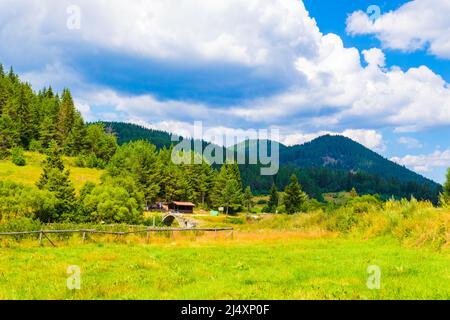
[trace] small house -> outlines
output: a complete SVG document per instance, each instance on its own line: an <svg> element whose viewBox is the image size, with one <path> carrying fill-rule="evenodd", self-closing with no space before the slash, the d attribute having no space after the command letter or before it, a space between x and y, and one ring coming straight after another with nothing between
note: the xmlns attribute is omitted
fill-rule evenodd
<svg viewBox="0 0 450 320"><path fill-rule="evenodd" d="M190 202L173 201L168 204L168 209L175 212L192 214L195 206L196 205Z"/></svg>

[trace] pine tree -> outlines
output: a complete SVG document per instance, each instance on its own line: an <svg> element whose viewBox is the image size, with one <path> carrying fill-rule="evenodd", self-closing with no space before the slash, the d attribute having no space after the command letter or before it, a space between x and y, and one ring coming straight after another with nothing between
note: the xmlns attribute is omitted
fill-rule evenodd
<svg viewBox="0 0 450 320"><path fill-rule="evenodd" d="M18 129L17 131L16 123L12 120L10 116L4 113L0 118L0 158L8 153L8 149L12 148L20 143L20 139Z"/></svg>
<svg viewBox="0 0 450 320"><path fill-rule="evenodd" d="M446 183L444 185L444 195L445 195L450 198L450 167L447 172L446 181Z"/></svg>
<svg viewBox="0 0 450 320"><path fill-rule="evenodd" d="M78 118L70 91L66 89L63 92L59 110L56 129L57 129L57 140L60 146L64 148L64 153L69 153L75 141L73 141L77 138L73 136L69 137L69 136L73 130L73 127Z"/></svg>
<svg viewBox="0 0 450 320"><path fill-rule="evenodd" d="M350 196L351 198L355 198L358 197L358 194L355 187L354 186L350 192Z"/></svg>
<svg viewBox="0 0 450 320"><path fill-rule="evenodd" d="M271 189L268 204L268 206L270 210L270 212L275 212L277 207L278 207L279 201L279 196L277 188L275 184L276 183L273 183Z"/></svg>
<svg viewBox="0 0 450 320"><path fill-rule="evenodd" d="M233 200L238 200L241 202L234 203L233 208L234 210L238 210L240 205L242 205L243 194L242 187L242 181L241 181L239 169L236 163L232 164L223 164L219 173L216 177L214 182L211 196L213 205L217 207L222 206L226 206L224 203L224 197L225 189L229 181L234 181L233 188L236 187L236 195Z"/></svg>
<svg viewBox="0 0 450 320"><path fill-rule="evenodd" d="M222 193L220 199L220 204L225 207L226 212L227 216L230 212L230 208L232 210L237 210L240 206L242 202L242 191L238 182L239 181L233 180L228 180Z"/></svg>
<svg viewBox="0 0 450 320"><path fill-rule="evenodd" d="M253 195L250 186L247 186L245 189L243 197L243 203L245 207L246 207L248 212L250 212L254 204L253 199Z"/></svg>
<svg viewBox="0 0 450 320"><path fill-rule="evenodd" d="M144 193L145 204L147 205L155 200L159 193L161 179L165 177L162 173L161 162L158 157L155 146L146 141L140 141L132 142L124 145L119 148L109 162L107 169L107 174L113 178L125 176L126 177L131 176L139 187L140 191Z"/></svg>
<svg viewBox="0 0 450 320"><path fill-rule="evenodd" d="M85 147L85 125L80 113L77 110L74 114L74 120L71 127L68 135L65 142L64 148L66 154L71 156L79 154Z"/></svg>
<svg viewBox="0 0 450 320"><path fill-rule="evenodd" d="M450 206L450 167L447 172L446 181L443 187L443 194L442 192L439 196L439 203L442 207L447 208L449 208Z"/></svg>
<svg viewBox="0 0 450 320"><path fill-rule="evenodd" d="M61 151L55 142L52 141L47 158L44 164L43 171L39 180L36 185L42 190L47 190L54 194L57 200L57 203L55 207L55 214L48 217L53 221L60 221L64 219L69 218L75 213L76 198L75 197L75 190L70 180L70 172L64 168L64 165L61 156Z"/></svg>
<svg viewBox="0 0 450 320"><path fill-rule="evenodd" d="M307 200L307 195L302 191L296 175L292 175L290 179L290 183L285 189L284 199L283 197L285 207L288 214L292 214L300 211L302 206Z"/></svg>

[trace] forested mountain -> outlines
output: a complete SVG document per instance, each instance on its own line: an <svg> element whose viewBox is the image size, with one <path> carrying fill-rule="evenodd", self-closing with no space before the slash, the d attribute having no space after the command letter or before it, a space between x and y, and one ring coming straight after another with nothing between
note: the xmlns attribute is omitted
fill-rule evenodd
<svg viewBox="0 0 450 320"><path fill-rule="evenodd" d="M38 92L34 92L29 84L23 83L13 71L5 72L0 64L0 158L8 156L12 153L20 154L20 149L48 152L49 146L54 145L66 155L75 156L77 165L92 167L105 167L116 152L117 144L138 140L146 140L155 145L157 149L169 148L172 143L169 133L144 128L137 125L122 123L99 123L87 125L75 107L70 91L66 89L59 96L50 88L45 88ZM289 147L280 145L280 170L276 176L260 176L260 165L239 165L243 186L251 186L254 193L268 193L273 183L281 190L288 184L291 174L296 174L305 191L311 196L320 200L324 192L348 191L355 187L360 194L377 193L384 197L409 197L413 195L419 199L429 199L436 203L441 186L417 174L382 157L374 152L347 138L336 136L324 136L305 144ZM221 166L213 166L218 171Z"/></svg>
<svg viewBox="0 0 450 320"><path fill-rule="evenodd" d="M325 135L302 145L297 145L285 148L280 148L280 159L283 164L291 164L300 168L319 168L323 167L331 169L335 169L354 172L365 172L371 174L376 174L388 179L395 178L402 182L407 182L412 181L427 184L434 186L437 184L412 171L389 160L384 158L375 152L348 138L341 136Z"/></svg>
<svg viewBox="0 0 450 320"><path fill-rule="evenodd" d="M250 186L255 193L268 193L274 181L279 189L283 189L289 182L290 177L294 172L298 177L303 188L310 196L321 199L321 194L327 192L349 191L354 187L362 194L373 194L377 193L386 198L393 196L400 198L414 196L419 199L429 199L436 203L442 187L438 184L418 174L383 157L349 138L338 136L325 135L303 145L287 146L280 144L280 170L275 177L260 175L260 165L239 165L244 186ZM158 146L170 146L170 134L162 131L149 130L137 125L124 123L105 123L106 127L111 127L117 136L119 143L140 139L147 140ZM246 150L249 145L246 141Z"/></svg>
<svg viewBox="0 0 450 320"><path fill-rule="evenodd" d="M164 147L169 148L172 143L171 140L171 135L167 132L149 129L135 124L119 122L100 122L108 129L115 133L119 145L122 145L128 142L139 140L145 140L150 142L155 145L158 149Z"/></svg>

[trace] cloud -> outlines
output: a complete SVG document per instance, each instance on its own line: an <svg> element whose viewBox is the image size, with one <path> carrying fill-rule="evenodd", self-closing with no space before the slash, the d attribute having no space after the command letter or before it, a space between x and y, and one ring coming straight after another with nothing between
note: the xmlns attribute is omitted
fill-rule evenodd
<svg viewBox="0 0 450 320"><path fill-rule="evenodd" d="M387 127L399 132L417 131L432 127L450 125L450 87L445 80L425 65L403 71L395 66L387 67L384 52L378 48L368 48L360 52L354 47L346 48L338 35L321 33L315 21L309 14L301 0L220 0L207 2L199 0L179 0L156 1L132 0L125 2L117 0L76 1L81 10L81 29L73 30L66 28L68 0L47 0L41 1L5 0L0 3L0 58L22 65L26 79L38 87L52 83L58 87L68 86L72 89L78 108L91 118L122 120L137 119L151 123L192 123L199 119L210 127L225 128L261 128L275 126L289 130L284 135L289 143L307 139L319 132L341 133L379 151L385 148L379 131ZM207 91L218 91L222 97L230 97L229 83L237 92L238 99L219 104L205 98ZM355 13L349 20L349 33L368 28L362 13ZM155 71L160 77L152 80L144 92L129 92L126 87L139 87ZM401 33L408 29L409 18L396 21L393 28ZM169 90L175 82L180 92L188 92L188 97L174 97ZM241 84L249 79L258 90L248 94L249 85ZM225 77L216 70L239 70ZM114 87L111 78L127 80ZM133 71L146 70L137 80ZM137 65L130 71L127 67L131 59ZM100 68L102 77L93 78ZM115 54L115 61L104 58ZM375 24L382 24L385 18L381 17ZM34 59L28 59L31 51Z"/></svg>
<svg viewBox="0 0 450 320"><path fill-rule="evenodd" d="M421 142L420 144L420 141L414 138L410 137L399 137L397 141L402 144L407 145L405 146L409 149L415 149L422 148L423 146Z"/></svg>
<svg viewBox="0 0 450 320"><path fill-rule="evenodd" d="M403 157L394 157L390 160L410 168L415 171L427 173L436 168L446 168L450 167L450 149L443 151L438 150L430 154L412 155L407 155Z"/></svg>
<svg viewBox="0 0 450 320"><path fill-rule="evenodd" d="M429 53L441 58L450 59L450 21L448 18L450 11L450 2L447 0L415 0L406 3L396 10L383 14L373 22L369 18L367 14L361 11L357 11L351 14L347 20L347 32L352 35L362 35L373 34L381 41L384 47L394 49L405 51L413 51L427 49Z"/></svg>
<svg viewBox="0 0 450 320"><path fill-rule="evenodd" d="M373 48L368 50L363 50L362 53L366 62L370 65L378 67L384 67L385 65L385 57L384 53L379 49L377 48Z"/></svg>

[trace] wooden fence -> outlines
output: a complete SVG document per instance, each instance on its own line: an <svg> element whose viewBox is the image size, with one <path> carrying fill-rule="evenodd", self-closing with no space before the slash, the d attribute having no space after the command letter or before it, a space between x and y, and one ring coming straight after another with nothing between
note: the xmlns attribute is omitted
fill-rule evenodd
<svg viewBox="0 0 450 320"><path fill-rule="evenodd" d="M229 231L229 237L233 239L234 233L234 229L230 227L226 228L157 228L153 227L140 230L136 230L119 232L100 230L87 229L69 230L41 230L31 231L9 232L0 232L0 236L9 236L32 235L39 235L39 244L42 245L44 236L53 246L56 247L55 243L49 238L48 234L82 234L82 241L85 242L88 234L100 234L121 236L125 236L131 234L141 234L146 233L147 242L149 242L151 233L165 232L169 232L171 237L174 238L174 232L186 232L193 231L195 236L199 232L214 232L216 236L218 232L222 232Z"/></svg>

